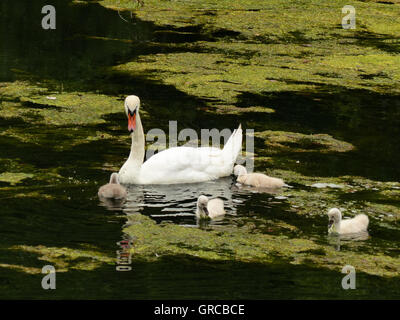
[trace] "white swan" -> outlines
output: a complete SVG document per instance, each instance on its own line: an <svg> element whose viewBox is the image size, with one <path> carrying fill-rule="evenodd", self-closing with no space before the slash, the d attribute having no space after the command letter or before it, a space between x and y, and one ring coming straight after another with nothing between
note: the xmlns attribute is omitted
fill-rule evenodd
<svg viewBox="0 0 400 320"><path fill-rule="evenodd" d="M264 174L260 173L247 173L246 167L237 164L234 168L234 173L237 177L237 182L242 184L256 187L269 188L278 188L282 187L286 185L282 179L270 177Z"/></svg>
<svg viewBox="0 0 400 320"><path fill-rule="evenodd" d="M128 159L119 171L119 178L121 183L128 184L164 184L187 183L200 182L217 179L221 177L228 176L232 173L233 166L242 147L242 131L241 126L233 132L222 150L218 148L210 147L202 147L198 148L186 147L174 147L155 154L143 163L145 152L145 143L144 134L139 112L140 104L139 97L131 95L125 99L125 112L128 118L128 129L131 133L132 139L131 151Z"/></svg>
<svg viewBox="0 0 400 320"><path fill-rule="evenodd" d="M348 234L353 233L366 232L368 227L369 221L368 217L364 214L360 214L354 217L354 218L342 220L342 215L340 210L336 208L333 208L328 211L329 222L328 229L328 233Z"/></svg>
<svg viewBox="0 0 400 320"><path fill-rule="evenodd" d="M220 216L224 215L225 213L223 200L217 198L209 200L206 196L202 195L198 198L197 205L196 214L197 218L202 219L206 219L208 218L213 219Z"/></svg>
<svg viewBox="0 0 400 320"><path fill-rule="evenodd" d="M100 187L98 192L98 196L101 198L114 199L122 199L126 198L127 194L127 192L125 188L119 184L118 175L117 173L112 173L110 179L109 183Z"/></svg>

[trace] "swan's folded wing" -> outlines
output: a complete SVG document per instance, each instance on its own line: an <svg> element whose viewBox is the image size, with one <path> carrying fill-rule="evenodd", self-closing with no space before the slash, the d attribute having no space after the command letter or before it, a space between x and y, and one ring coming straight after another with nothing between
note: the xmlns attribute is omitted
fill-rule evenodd
<svg viewBox="0 0 400 320"><path fill-rule="evenodd" d="M224 204L223 200L219 199L220 198L217 198L209 200L207 207L211 218L223 215L225 214Z"/></svg>
<svg viewBox="0 0 400 320"><path fill-rule="evenodd" d="M151 157L142 165L141 172L141 177L158 183L172 183L206 181L220 177L226 170L223 163L222 150L217 148L209 147L196 148L186 147L176 147L162 151Z"/></svg>

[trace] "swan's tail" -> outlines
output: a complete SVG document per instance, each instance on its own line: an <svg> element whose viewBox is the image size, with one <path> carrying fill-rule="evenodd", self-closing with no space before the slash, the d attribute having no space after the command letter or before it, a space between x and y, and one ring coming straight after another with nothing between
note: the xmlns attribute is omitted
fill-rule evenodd
<svg viewBox="0 0 400 320"><path fill-rule="evenodd" d="M242 132L241 123L238 128L239 129L235 129L231 136L229 138L223 149L223 158L226 165L233 166L242 148Z"/></svg>
<svg viewBox="0 0 400 320"><path fill-rule="evenodd" d="M357 215L354 219L358 221L358 223L359 223L365 226L366 227L368 227L369 221L369 219L367 215L363 214L358 214L360 215Z"/></svg>

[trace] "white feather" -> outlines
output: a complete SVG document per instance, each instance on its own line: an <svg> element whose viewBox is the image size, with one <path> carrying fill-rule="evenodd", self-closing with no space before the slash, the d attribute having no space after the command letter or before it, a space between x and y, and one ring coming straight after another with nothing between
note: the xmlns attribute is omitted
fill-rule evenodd
<svg viewBox="0 0 400 320"><path fill-rule="evenodd" d="M128 96L125 101L125 110L137 111L136 122L136 130L132 135L132 141L131 152L129 158L121 168L119 172L119 178L122 183L129 184L164 184L187 183L200 182L217 179L221 177L229 176L232 172L233 166L242 148L242 131L241 126L233 132L223 149L211 147L202 147L198 148L186 147L174 147L155 154L143 163L144 151L144 136L143 129L139 114L140 99L135 96Z"/></svg>

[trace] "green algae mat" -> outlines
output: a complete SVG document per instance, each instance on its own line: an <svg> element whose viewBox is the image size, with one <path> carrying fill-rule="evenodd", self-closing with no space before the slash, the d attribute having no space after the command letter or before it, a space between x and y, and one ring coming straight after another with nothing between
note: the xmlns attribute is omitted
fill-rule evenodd
<svg viewBox="0 0 400 320"><path fill-rule="evenodd" d="M291 1L143 0L114 0L86 1L56 0L51 2L57 11L56 30L43 30L41 26L43 1L1 2L0 7L0 218L0 298L5 299L400 299L400 148L400 86L400 1ZM130 143L123 106L124 97L132 94L140 96L142 104L140 111L145 133L156 127L169 134L169 121L176 121L179 129L235 129L240 122L247 132L244 141L254 140L254 151L246 155L254 160L255 170L284 180L290 187L272 193L236 186L234 176L207 183L167 186L129 186L126 203L103 203L97 197L97 191L124 162L129 154ZM369 236L361 239L345 239L327 235L327 210L333 207L341 208L346 218L364 212L370 219ZM197 197L201 193L224 198L227 214L223 220L198 224L194 215ZM57 290L42 290L42 267L52 265L56 269ZM342 267L352 265L356 272L356 289L344 290ZM355 29L345 29L342 25L344 5L355 7Z"/></svg>

